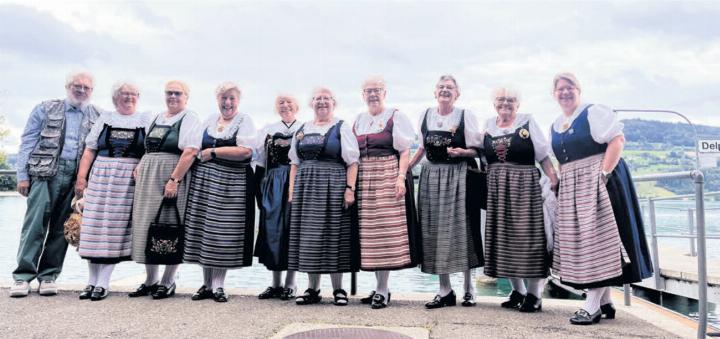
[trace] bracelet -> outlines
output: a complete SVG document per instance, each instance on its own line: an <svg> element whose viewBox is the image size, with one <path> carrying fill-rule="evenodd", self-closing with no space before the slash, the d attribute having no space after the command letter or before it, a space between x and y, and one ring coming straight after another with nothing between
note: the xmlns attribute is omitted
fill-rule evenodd
<svg viewBox="0 0 720 339"><path fill-rule="evenodd" d="M348 184L346 184L346 188L352 190L350 191L355 192L355 187L352 186Z"/></svg>
<svg viewBox="0 0 720 339"><path fill-rule="evenodd" d="M398 177L403 179L404 180L406 179L406 175L403 173L404 174L399 174Z"/></svg>
<svg viewBox="0 0 720 339"><path fill-rule="evenodd" d="M182 179L176 179L172 177L167 181L171 181L177 184L181 183Z"/></svg>

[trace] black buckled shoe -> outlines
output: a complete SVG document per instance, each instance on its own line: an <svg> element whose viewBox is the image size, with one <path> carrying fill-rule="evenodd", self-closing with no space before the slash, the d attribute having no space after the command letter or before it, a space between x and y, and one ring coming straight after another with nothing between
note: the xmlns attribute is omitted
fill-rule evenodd
<svg viewBox="0 0 720 339"><path fill-rule="evenodd" d="M218 289L217 287L213 293L213 298L215 302L226 302L228 301L228 297L224 290L224 288L220 287Z"/></svg>
<svg viewBox="0 0 720 339"><path fill-rule="evenodd" d="M288 300L296 297L294 288L283 288L280 298L282 300Z"/></svg>
<svg viewBox="0 0 720 339"><path fill-rule="evenodd" d="M297 296L296 300L296 304L299 305L305 305L318 303L320 302L322 298L320 294L321 289L315 290L308 288L309 289L305 290L304 294L300 296Z"/></svg>
<svg viewBox="0 0 720 339"><path fill-rule="evenodd" d="M176 286L175 282L169 287L167 287L163 285L159 285L156 290L156 291L151 294L152 298L157 300L159 299L163 299L171 297L175 294Z"/></svg>
<svg viewBox="0 0 720 339"><path fill-rule="evenodd" d="M337 289L333 291L333 295L334 299L333 304L336 306L347 306L349 301L347 296L348 296L347 292L343 289Z"/></svg>
<svg viewBox="0 0 720 339"><path fill-rule="evenodd" d="M207 286L203 285L191 296L191 300L197 301L200 300L208 299L213 297L213 293L211 289L207 288Z"/></svg>
<svg viewBox="0 0 720 339"><path fill-rule="evenodd" d="M447 306L456 306L456 297L455 293L452 289L446 296L442 297L440 295L436 295L433 300L425 304L426 309L432 309L439 308Z"/></svg>
<svg viewBox="0 0 720 339"><path fill-rule="evenodd" d="M259 294L258 297L260 299L265 299L280 298L283 288L281 287L267 287L264 291Z"/></svg>
<svg viewBox="0 0 720 339"><path fill-rule="evenodd" d="M374 291L373 289L368 296L360 299L362 305L363 304L371 304L376 293L375 289Z"/></svg>
<svg viewBox="0 0 720 339"><path fill-rule="evenodd" d="M384 296L380 294L374 294L371 305L372 310L373 309L381 309L387 307L390 301L391 296L389 291L387 301Z"/></svg>
<svg viewBox="0 0 720 339"><path fill-rule="evenodd" d="M616 310L611 302L607 304L601 305L600 310L601 308L601 313L604 314L606 319L614 319L615 317Z"/></svg>
<svg viewBox="0 0 720 339"><path fill-rule="evenodd" d="M520 312L527 313L532 313L537 312L542 310L542 300L528 292L524 299L522 304L519 309Z"/></svg>
<svg viewBox="0 0 720 339"><path fill-rule="evenodd" d="M108 290L102 287L98 286L96 286L93 290L93 291L90 298L91 301L98 301L103 300L108 296L109 292Z"/></svg>
<svg viewBox="0 0 720 339"><path fill-rule="evenodd" d="M518 308L522 304L524 299L525 299L525 295L524 295L520 293L515 290L513 290L510 295L508 300L502 303L501 302L501 307L504 308Z"/></svg>
<svg viewBox="0 0 720 339"><path fill-rule="evenodd" d="M87 285L80 294L79 297L80 300L86 300L91 298L91 295L93 291L94 287L93 285Z"/></svg>
<svg viewBox="0 0 720 339"><path fill-rule="evenodd" d="M131 298L146 296L150 295L156 291L159 286L158 283L148 286L147 285L143 283L133 292L131 292L127 295Z"/></svg>
<svg viewBox="0 0 720 339"><path fill-rule="evenodd" d="M463 297L463 301L461 303L462 306L467 307L471 307L476 306L476 302L475 297L474 295L468 292L466 292Z"/></svg>
<svg viewBox="0 0 720 339"><path fill-rule="evenodd" d="M601 318L602 314L601 310L599 310L593 314L589 314L585 309L581 309L575 312L574 316L569 319L571 324L576 325L590 325L595 323L599 323Z"/></svg>

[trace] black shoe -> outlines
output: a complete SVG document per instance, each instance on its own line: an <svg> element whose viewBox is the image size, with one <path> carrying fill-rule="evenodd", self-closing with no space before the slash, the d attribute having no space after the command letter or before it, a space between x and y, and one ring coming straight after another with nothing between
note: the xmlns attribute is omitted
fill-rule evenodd
<svg viewBox="0 0 720 339"><path fill-rule="evenodd" d="M213 293L212 290L203 285L191 296L191 300L197 301L200 300L208 299L213 297Z"/></svg>
<svg viewBox="0 0 720 339"><path fill-rule="evenodd" d="M260 299L265 299L280 298L283 288L281 287L267 287L263 292L258 295L259 300Z"/></svg>
<svg viewBox="0 0 720 339"><path fill-rule="evenodd" d="M337 306L344 306L348 305L348 296L347 292L343 289L337 289L333 291L333 293L334 299L333 304Z"/></svg>
<svg viewBox="0 0 720 339"><path fill-rule="evenodd" d="M99 301L105 299L108 295L109 294L108 290L102 287L98 286L96 286L93 290L90 299L92 301Z"/></svg>
<svg viewBox="0 0 720 339"><path fill-rule="evenodd" d="M299 296L297 296L296 300L296 304L299 305L305 305L318 303L320 302L322 298L320 295L320 290L315 290L308 288L304 293L303 295Z"/></svg>
<svg viewBox="0 0 720 339"><path fill-rule="evenodd" d="M212 295L214 301L219 302L226 302L228 301L228 297L226 293L224 292L224 288L220 287L218 288L216 288Z"/></svg>
<svg viewBox="0 0 720 339"><path fill-rule="evenodd" d="M501 307L506 308L518 308L522 304L525 297L524 295L514 290L513 290L510 295L508 300L502 303L501 302Z"/></svg>
<svg viewBox="0 0 720 339"><path fill-rule="evenodd" d="M167 287L163 285L159 285L156 290L156 291L152 293L152 298L157 300L158 299L163 299L171 297L175 294L176 286L175 282L169 287Z"/></svg>
<svg viewBox="0 0 720 339"><path fill-rule="evenodd" d="M601 308L601 313L604 314L606 319L614 319L615 317L616 310L611 302L607 304L601 305L600 310Z"/></svg>
<svg viewBox="0 0 720 339"><path fill-rule="evenodd" d="M542 310L542 301L532 294L528 292L524 299L522 304L519 309L520 312L527 313L532 313L537 312Z"/></svg>
<svg viewBox="0 0 720 339"><path fill-rule="evenodd" d="M363 304L371 304L376 293L373 289L368 296L360 299L362 305Z"/></svg>
<svg viewBox="0 0 720 339"><path fill-rule="evenodd" d="M156 283L148 287L146 284L142 284L133 292L131 292L127 295L131 298L146 296L150 295L155 292L158 288L159 287L158 283Z"/></svg>
<svg viewBox="0 0 720 339"><path fill-rule="evenodd" d="M476 305L476 303L475 296L470 293L466 292L464 295L461 305L465 307L472 307Z"/></svg>
<svg viewBox="0 0 720 339"><path fill-rule="evenodd" d="M373 309L381 309L387 307L390 301L390 294L388 291L388 297L386 301L384 296L380 294L374 294L371 305L372 310Z"/></svg>
<svg viewBox="0 0 720 339"><path fill-rule="evenodd" d="M295 289L293 288L283 288L280 298L282 300L288 300L294 298L295 298Z"/></svg>
<svg viewBox="0 0 720 339"><path fill-rule="evenodd" d="M436 295L432 301L425 304L426 309L432 309L439 308L447 306L456 306L456 295L452 289L446 296L442 297L440 295Z"/></svg>
<svg viewBox="0 0 720 339"><path fill-rule="evenodd" d="M91 295L93 291L94 287L93 285L87 285L81 293L80 292L79 299L82 300L86 300L91 298Z"/></svg>
<svg viewBox="0 0 720 339"><path fill-rule="evenodd" d="M590 325L594 323L599 323L601 318L602 314L601 310L599 310L593 314L589 314L585 309L581 309L575 312L574 316L569 319L571 324L576 325Z"/></svg>

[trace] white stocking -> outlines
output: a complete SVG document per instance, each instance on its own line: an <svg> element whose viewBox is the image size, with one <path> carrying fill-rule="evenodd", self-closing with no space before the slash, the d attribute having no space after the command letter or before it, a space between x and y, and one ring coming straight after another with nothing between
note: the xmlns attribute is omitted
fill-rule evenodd
<svg viewBox="0 0 720 339"><path fill-rule="evenodd" d="M308 288L314 290L319 290L321 278L321 274L314 274L308 273Z"/></svg>
<svg viewBox="0 0 720 339"><path fill-rule="evenodd" d="M523 295L526 295L528 291L527 290L523 279L521 278L507 278L509 281L511 285L513 290Z"/></svg>
<svg viewBox="0 0 720 339"><path fill-rule="evenodd" d="M438 296L439 294L442 298L443 297L449 294L452 288L450 280L450 275L448 274L439 274L439 289Z"/></svg>
<svg viewBox="0 0 720 339"><path fill-rule="evenodd" d="M162 285L169 288L175 281L176 274L179 267L179 264L175 265L166 265L165 268L161 282L161 286Z"/></svg>
<svg viewBox="0 0 720 339"><path fill-rule="evenodd" d="M146 264L145 266L146 272L146 276L145 285L149 287L150 286L158 283L159 281L159 265L154 265Z"/></svg>
<svg viewBox="0 0 720 339"><path fill-rule="evenodd" d="M597 312L600 308L601 303L601 299L606 287L602 287L600 288L596 288L588 289L585 304L583 307L588 313L593 314Z"/></svg>
<svg viewBox="0 0 720 339"><path fill-rule="evenodd" d="M343 273L332 273L330 274L331 278L331 281L333 290L342 289L342 287Z"/></svg>
<svg viewBox="0 0 720 339"><path fill-rule="evenodd" d="M88 285L95 286L97 285L97 282L99 274L99 268L100 264L95 264L88 261L89 271Z"/></svg>
<svg viewBox="0 0 720 339"><path fill-rule="evenodd" d="M377 271L376 274L377 283L376 288L376 293L382 295L387 299L389 290L388 289L388 281L390 272L388 271Z"/></svg>

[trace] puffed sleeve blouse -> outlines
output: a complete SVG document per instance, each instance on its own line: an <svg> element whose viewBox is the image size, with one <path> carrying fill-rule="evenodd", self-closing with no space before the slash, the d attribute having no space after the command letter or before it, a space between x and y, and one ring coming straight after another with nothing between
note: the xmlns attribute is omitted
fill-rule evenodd
<svg viewBox="0 0 720 339"><path fill-rule="evenodd" d="M181 125L179 133L178 148L181 150L188 148L200 149L201 147L203 133L202 124L198 115L193 111L187 109L171 117L165 117L164 111L157 115L155 122L156 125L172 125L185 116ZM153 120L150 120L146 128L146 132L148 132L152 124Z"/></svg>
<svg viewBox="0 0 720 339"><path fill-rule="evenodd" d="M129 129L144 128L150 124L152 116L150 112L135 112L130 115L125 115L115 111L111 112L103 112L98 118L86 138L86 147L93 150L97 150L98 140L105 124L112 127Z"/></svg>
<svg viewBox="0 0 720 339"><path fill-rule="evenodd" d="M276 133L281 133L285 135L293 135L300 125L300 122L295 122L289 125L289 127L281 121L274 123L265 125L257 134L255 142L255 150L253 163L257 166L265 166L266 159L265 140L268 135L273 135Z"/></svg>
<svg viewBox="0 0 720 339"><path fill-rule="evenodd" d="M531 114L524 114L518 113L511 127L501 128L497 126L497 118L495 117L486 120L485 131L489 136L494 137L513 133L518 128L528 123L529 127L530 138L533 144L536 161L540 162L550 155L551 149L550 145L542 130L534 119Z"/></svg>
<svg viewBox="0 0 720 339"><path fill-rule="evenodd" d="M562 113L555 121L551 127L558 133L564 132L562 126L566 123L570 124L588 107L588 119L591 135L594 141L601 144L609 143L613 139L618 136L623 135L623 129L624 125L618 120L617 115L610 107L603 105L596 104L591 106L588 104L581 104L567 120Z"/></svg>
<svg viewBox="0 0 720 339"><path fill-rule="evenodd" d="M352 127L349 123L345 122L341 125L340 131L341 147L341 156L347 166L357 163L359 159L359 148L356 137L352 130ZM303 132L305 135L313 133L325 134L328 130L339 122L339 119L334 118L332 123L329 123L321 126L317 126L311 121L306 122L304 125ZM292 165L298 165L302 162L297 155L295 134L293 137L290 150L288 155Z"/></svg>
<svg viewBox="0 0 720 339"><path fill-rule="evenodd" d="M400 111L393 108L388 108L376 116L373 116L366 112L361 113L356 117L354 126L355 132L358 136L368 134L372 134L382 132L390 118L393 117L393 129L392 133L393 139L393 148L399 152L402 152L410 148L414 142L416 137L415 132L410 119Z"/></svg>
<svg viewBox="0 0 720 339"><path fill-rule="evenodd" d="M460 120L463 115L463 108L454 107L452 112L445 116L440 115L437 108L430 108L427 114L427 122L426 126L428 131L450 131L457 128L460 124ZM464 132L466 148L480 148L483 141L483 137L475 114L469 110L464 109ZM421 129L426 111L420 113L418 125L418 135L422 135Z"/></svg>
<svg viewBox="0 0 720 339"><path fill-rule="evenodd" d="M252 118L247 114L238 112L233 119L222 131L218 131L218 120L220 117L220 113L213 114L203 122L201 136L206 130L211 137L218 139L227 139L233 136L237 131L236 138L237 146L248 148L254 151L256 144L256 134L257 132Z"/></svg>

